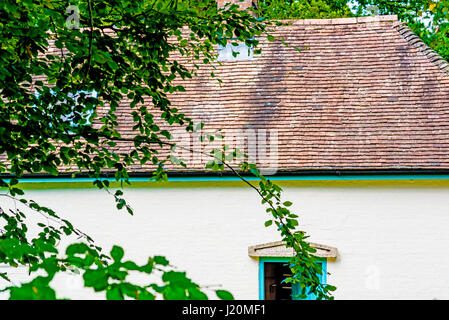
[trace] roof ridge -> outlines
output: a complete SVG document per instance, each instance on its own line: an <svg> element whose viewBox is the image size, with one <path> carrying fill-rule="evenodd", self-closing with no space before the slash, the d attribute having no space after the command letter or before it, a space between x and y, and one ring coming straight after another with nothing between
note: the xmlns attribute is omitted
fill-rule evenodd
<svg viewBox="0 0 449 320"><path fill-rule="evenodd" d="M403 22L399 22L393 26L407 42L412 46L417 49L429 59L429 61L438 67L444 72L449 75L449 63L440 55L434 50L427 45L421 38L417 36L407 24Z"/></svg>
<svg viewBox="0 0 449 320"><path fill-rule="evenodd" d="M309 19L281 20L281 22L285 22L290 23L294 25L300 25L304 24L309 25L330 25L353 24L361 23L384 22L398 22L398 15L379 15L377 16L354 17L344 18L318 19Z"/></svg>

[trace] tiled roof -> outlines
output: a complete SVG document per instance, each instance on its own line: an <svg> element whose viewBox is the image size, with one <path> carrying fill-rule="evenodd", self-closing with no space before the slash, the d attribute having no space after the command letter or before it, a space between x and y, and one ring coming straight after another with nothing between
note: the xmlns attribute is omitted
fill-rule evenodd
<svg viewBox="0 0 449 320"><path fill-rule="evenodd" d="M173 106L194 119L206 123L205 130L224 129L225 135L242 129L276 130L278 141L277 169L286 171L373 169L377 170L404 169L449 169L449 64L428 47L394 16L293 21L289 26L276 27L271 34L283 38L287 43L305 49L299 53L293 48L284 46L279 42L261 41L262 54L251 60L230 62L225 62L215 70L203 65L197 78L183 82L187 92L173 94L171 98ZM120 109L121 131L131 134L132 120L125 100ZM187 163L191 170L201 170L205 163L191 158ZM152 168L137 165L132 170L143 172ZM222 83L210 77L212 70ZM126 151L128 146L121 144L121 150Z"/></svg>
<svg viewBox="0 0 449 320"><path fill-rule="evenodd" d="M279 171L362 170L429 169L449 169L449 64L420 40L404 23L398 22L395 15L357 18L296 20L286 26L276 27L271 34L286 41L290 46L261 39L262 54L250 60L223 62L214 69L209 65L201 65L198 76L178 83L186 87L186 92L171 95L172 106L177 108L195 121L205 123L205 131L223 130L223 134L227 137L255 134L259 149L261 139L268 142L268 159L263 157L263 148L258 150L256 161L262 167L274 167ZM211 159L198 153L182 152L188 168L169 166L167 170L175 172L205 172L204 165ZM123 100L117 112L120 131L124 137L132 137L134 123L131 116L130 101ZM196 137L184 137L178 144L205 152L211 149L213 144L205 148ZM154 170L154 166L134 164L130 170L135 173L146 173ZM130 152L131 144L123 142L117 145L116 152ZM245 145L231 143L231 147L237 147L253 155L254 147L245 150ZM180 63L190 64L184 57L174 56ZM161 156L168 155L168 148L161 150ZM186 131L171 127L171 131ZM302 48L300 53L291 46ZM162 129L168 128L160 121ZM152 107L148 99L148 108ZM216 78L210 76L212 71Z"/></svg>

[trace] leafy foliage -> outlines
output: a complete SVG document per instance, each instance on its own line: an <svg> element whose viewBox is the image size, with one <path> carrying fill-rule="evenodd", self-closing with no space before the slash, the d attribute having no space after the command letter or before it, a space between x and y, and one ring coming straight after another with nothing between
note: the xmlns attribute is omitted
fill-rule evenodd
<svg viewBox="0 0 449 320"><path fill-rule="evenodd" d="M207 299L208 295L182 272L175 271L164 257L150 257L145 265L123 260L124 250L116 245L108 255L88 236L51 210L23 197L24 193L18 186L18 180L25 174L49 174L57 176L67 168L76 176L82 174L95 179L94 184L112 195L118 208L133 213L121 190L113 192L103 174L111 172L121 185L130 184L128 170L132 164L151 163L157 167L153 175L154 180L167 180L163 164L183 161L170 156L160 158L158 150L164 146L177 147L170 139L170 132L162 130L156 123L155 114L159 114L164 122L191 132L203 128L171 106L168 94L184 91L184 87L174 85L174 80L193 78L201 65L213 63L216 57L215 45L238 40L256 48L260 36L265 35L273 23L265 19L258 19L234 5L219 11L211 1L113 0L81 0L68 2L52 0L5 0L0 3L0 157L0 185L5 191L0 198L14 200L16 206L1 211L0 262L13 266L28 266L30 273L42 273L29 282L6 287L11 299L56 299L57 295L50 283L58 272L76 272L82 275L85 286L99 292L105 292L107 299L154 299L159 296L165 299ZM321 272L304 233L295 231L298 224L296 215L290 212L291 202L281 200L281 188L262 175L254 164L247 163L241 151L225 148L211 151L207 168L214 170L231 170L259 194L270 218L268 226L272 224L280 231L282 238L297 254L290 264L295 275L289 281L300 282L320 298L332 299L329 291L335 288L320 284L317 274ZM132 136L125 136L119 131L118 114L120 103L125 98L130 99L134 124ZM161 282L141 286L128 281L130 274L136 272L148 275L159 273ZM43 220L31 227L39 229L37 236L33 236L27 214L31 210ZM176 53L188 58L195 64L192 71L172 57ZM252 185L242 175L246 171L260 179L259 185ZM128 152L118 152L115 147L122 141L132 145ZM62 253L57 244L65 237L72 242ZM228 291L216 290L217 298L233 299ZM229 162L243 159L237 168L230 166ZM207 134L203 139L224 138L219 135ZM83 239L82 243L71 240L71 236ZM8 275L2 272L1 277L8 281ZM66 12L70 3L72 11Z"/></svg>

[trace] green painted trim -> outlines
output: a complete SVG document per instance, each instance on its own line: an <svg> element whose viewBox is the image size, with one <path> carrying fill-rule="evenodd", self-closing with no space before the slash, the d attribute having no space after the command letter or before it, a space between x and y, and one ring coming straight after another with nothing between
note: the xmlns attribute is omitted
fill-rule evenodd
<svg viewBox="0 0 449 320"><path fill-rule="evenodd" d="M366 175L362 176L354 175L349 176L276 176L268 177L270 180L275 181L282 187L341 188L360 188L364 187L375 188L449 188L449 175L382 175L376 176ZM246 184L237 177L173 177L168 179L168 182L160 182L150 181L150 178L134 177L130 179L131 185L123 184L124 188L207 188L212 188L216 187L225 188L244 187ZM28 178L20 179L19 187L28 190L61 189L81 189L96 188L92 182L96 179L90 178ZM111 188L120 188L122 185L113 178L104 178L104 180L109 180ZM254 177L245 177L245 179L254 183L259 180Z"/></svg>
<svg viewBox="0 0 449 320"><path fill-rule="evenodd" d="M449 175L358 175L336 176L332 176L268 176L267 178L273 181L346 181L351 180L355 181L364 180L449 180ZM27 178L19 180L22 183L91 183L96 179L90 178L56 178ZM169 177L168 182L217 182L240 181L240 178L236 177ZM130 182L153 182L148 178L133 178L129 178ZM245 177L246 180L251 181L259 181L259 179L254 177ZM116 182L115 178L105 178L101 180L107 180L111 182ZM9 181L9 179L5 179L5 181Z"/></svg>

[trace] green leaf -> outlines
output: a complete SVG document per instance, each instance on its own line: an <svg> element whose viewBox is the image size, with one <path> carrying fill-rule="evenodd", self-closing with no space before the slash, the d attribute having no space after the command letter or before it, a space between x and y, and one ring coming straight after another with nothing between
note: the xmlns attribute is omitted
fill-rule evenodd
<svg viewBox="0 0 449 320"><path fill-rule="evenodd" d="M229 292L224 290L216 290L215 292L218 298L222 300L234 300L234 299L233 295Z"/></svg>
<svg viewBox="0 0 449 320"><path fill-rule="evenodd" d="M195 300L208 300L208 299L207 295L199 290L200 289L194 288L189 288L188 290L190 298L190 299Z"/></svg>
<svg viewBox="0 0 449 320"><path fill-rule="evenodd" d="M84 273L83 277L85 285L85 286L90 287L92 287L96 292L105 290L108 286L108 277L105 271L106 270L98 269L96 270L88 270Z"/></svg>
<svg viewBox="0 0 449 320"><path fill-rule="evenodd" d="M1 272L0 273L0 277L9 282L10 282L12 281L8 278L7 273Z"/></svg>
<svg viewBox="0 0 449 320"><path fill-rule="evenodd" d="M124 298L119 287L120 286L113 286L112 288L108 288L106 292L106 296L107 300L124 300Z"/></svg>
<svg viewBox="0 0 449 320"><path fill-rule="evenodd" d="M119 262L123 257L124 256L124 252L123 248L122 248L118 246L113 246L112 250L111 251L111 256L115 262Z"/></svg>
<svg viewBox="0 0 449 320"><path fill-rule="evenodd" d="M170 263L169 262L165 257L161 256L154 256L153 259L155 263L159 265L166 266Z"/></svg>

